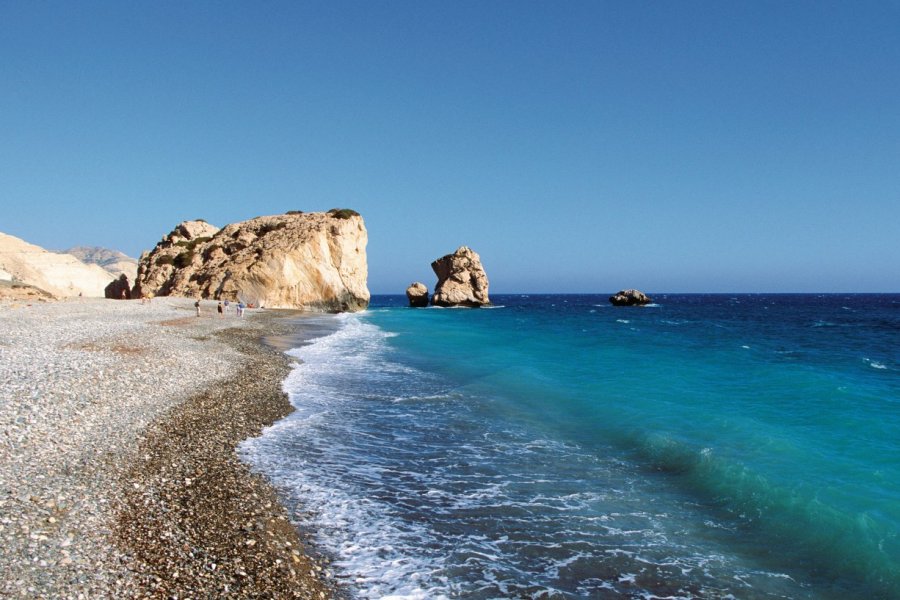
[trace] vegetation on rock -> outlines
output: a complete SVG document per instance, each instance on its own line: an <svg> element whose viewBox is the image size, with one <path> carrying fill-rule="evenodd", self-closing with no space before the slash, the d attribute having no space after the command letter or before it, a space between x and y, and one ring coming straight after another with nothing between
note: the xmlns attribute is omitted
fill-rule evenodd
<svg viewBox="0 0 900 600"><path fill-rule="evenodd" d="M184 268L192 264L193 260L194 254L193 250L187 250L175 256L173 263L178 268Z"/></svg>
<svg viewBox="0 0 900 600"><path fill-rule="evenodd" d="M273 231L283 229L288 225L284 221L279 223L273 223L264 225L258 230L257 235L259 236L263 236Z"/></svg>
<svg viewBox="0 0 900 600"><path fill-rule="evenodd" d="M344 219L348 219L354 216L360 216L360 214L354 210L345 208L341 209L334 208L328 211L327 214L334 218Z"/></svg>

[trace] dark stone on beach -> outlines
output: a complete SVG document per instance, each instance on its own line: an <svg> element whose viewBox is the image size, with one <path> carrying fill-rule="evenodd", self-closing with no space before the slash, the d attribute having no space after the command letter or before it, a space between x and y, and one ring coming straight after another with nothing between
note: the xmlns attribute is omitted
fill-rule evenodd
<svg viewBox="0 0 900 600"><path fill-rule="evenodd" d="M609 297L609 301L616 306L640 306L648 304L652 302L652 299L646 295L644 293L634 289L629 289L620 291L614 295Z"/></svg>
<svg viewBox="0 0 900 600"><path fill-rule="evenodd" d="M422 282L414 282L406 290L406 295L411 307L427 307L429 302L429 297L428 288Z"/></svg>
<svg viewBox="0 0 900 600"><path fill-rule="evenodd" d="M131 288L127 276L123 273L116 279L106 286L104 290L105 297L109 299L132 299Z"/></svg>
<svg viewBox="0 0 900 600"><path fill-rule="evenodd" d="M117 509L111 539L129 558L129 566L139 589L120 597L139 598L258 598L320 600L338 596L327 575L327 559L312 557L273 488L239 459L234 450L237 445L293 410L279 384L292 368L285 354L260 344L259 335L285 335L291 330L276 318L259 314L254 321L260 328L226 330L217 336L243 354L242 368L233 376L187 399L145 430L137 454L120 482L124 497Z"/></svg>

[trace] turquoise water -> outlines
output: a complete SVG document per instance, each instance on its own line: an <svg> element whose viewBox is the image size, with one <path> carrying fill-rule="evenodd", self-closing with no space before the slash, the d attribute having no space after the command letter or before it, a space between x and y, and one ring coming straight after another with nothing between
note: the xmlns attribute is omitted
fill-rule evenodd
<svg viewBox="0 0 900 600"><path fill-rule="evenodd" d="M242 447L244 457L276 483L292 506L298 507L298 526L315 532L320 552L330 555L349 596L364 598L900 598L900 296L670 295L645 308L613 308L601 296L494 296L495 308L486 310L407 309L399 297L376 297L367 313L298 320L298 347L289 353L302 361L284 384L297 411Z"/></svg>

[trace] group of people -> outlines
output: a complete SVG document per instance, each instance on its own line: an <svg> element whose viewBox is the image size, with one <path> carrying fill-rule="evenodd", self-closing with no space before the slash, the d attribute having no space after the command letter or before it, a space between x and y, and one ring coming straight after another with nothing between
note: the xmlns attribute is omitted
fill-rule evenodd
<svg viewBox="0 0 900 600"><path fill-rule="evenodd" d="M227 300L218 302L217 307L217 312L220 317L224 317L227 312L229 307L232 304ZM236 313L238 317L244 317L244 310L248 307L242 301L235 305ZM193 303L196 310L196 316L201 317L201 302L199 298Z"/></svg>

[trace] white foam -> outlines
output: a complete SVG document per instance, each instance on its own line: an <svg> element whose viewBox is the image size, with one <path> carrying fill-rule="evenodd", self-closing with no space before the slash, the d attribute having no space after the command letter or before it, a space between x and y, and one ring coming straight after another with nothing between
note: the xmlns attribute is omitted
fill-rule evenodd
<svg viewBox="0 0 900 600"><path fill-rule="evenodd" d="M625 507L644 506L639 485L613 463L577 446L538 436L505 423L488 429L485 419L468 419L453 440L441 440L443 427L451 427L447 414L462 418L471 398L467 392L447 392L422 383L432 376L397 362L391 334L372 324L364 315L331 316L339 329L288 353L299 361L283 384L298 411L241 445L241 454L302 505L294 523L314 533L317 547L332 558L338 580L345 583L355 598L436 599L474 595L480 597L555 597L558 577L570 577L593 561L621 565L622 581L580 580L578 590L586 596L608 588L638 593L633 573L644 565L668 565L674 551L679 569L699 569L711 554L678 547L666 535L670 530L665 512L630 511ZM558 465L577 465L590 473L567 477L558 473ZM374 410L386 411L382 421L361 419ZM432 413L441 420L422 423ZM628 548L610 551L610 543Z"/></svg>
<svg viewBox="0 0 900 600"><path fill-rule="evenodd" d="M886 370L889 368L885 364L877 361L872 360L868 358L863 358L863 362L867 363L870 367L881 370Z"/></svg>
<svg viewBox="0 0 900 600"><path fill-rule="evenodd" d="M391 516L391 506L369 494L361 494L346 481L378 481L384 476L379 466L355 461L350 456L340 460L341 472L322 472L312 465L282 464L284 452L277 445L300 439L312 445L321 443L325 452L345 453L350 449L318 439L321 431L327 433L337 422L347 427L346 433L360 444L374 437L371 432L353 430L341 417L343 411L353 408L353 386L336 385L335 379L370 381L375 386L386 380L416 376L416 370L388 360L387 340L395 335L367 322L361 314L327 317L337 321L338 329L287 353L300 360L282 384L297 411L267 429L261 437L245 441L241 447L242 454L274 480L277 485L300 498L311 511L296 515L298 524L315 531L318 546L333 558L338 577L352 582L358 598L391 598L407 600L445 598L447 593L440 581L430 576L441 569L441 558L406 550L431 541L431 547L437 546L427 525L401 521ZM438 399L438 394L409 395L395 400L403 401Z"/></svg>

